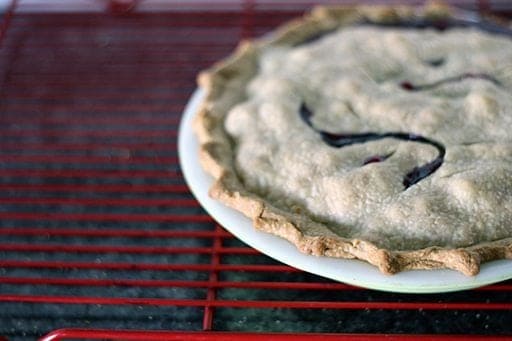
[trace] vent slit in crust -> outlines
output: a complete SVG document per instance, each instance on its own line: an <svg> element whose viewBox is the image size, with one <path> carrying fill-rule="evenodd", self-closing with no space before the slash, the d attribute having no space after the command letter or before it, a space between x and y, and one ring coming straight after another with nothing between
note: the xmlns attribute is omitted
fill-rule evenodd
<svg viewBox="0 0 512 341"><path fill-rule="evenodd" d="M429 162L420 166L416 166L405 175L402 183L406 189L422 180L432 174L442 165L446 151L443 144L433 139L411 133L401 132L391 132L377 133L373 132L357 133L332 133L320 130L314 127L311 120L313 116L312 111L307 107L305 103L302 103L299 111L301 119L312 129L319 134L324 142L331 147L339 148L355 144L364 143L389 138L395 139L403 141L416 142L430 145L436 148L438 152L436 158ZM383 161L392 155L390 154L377 158L371 157L365 160L364 164Z"/></svg>

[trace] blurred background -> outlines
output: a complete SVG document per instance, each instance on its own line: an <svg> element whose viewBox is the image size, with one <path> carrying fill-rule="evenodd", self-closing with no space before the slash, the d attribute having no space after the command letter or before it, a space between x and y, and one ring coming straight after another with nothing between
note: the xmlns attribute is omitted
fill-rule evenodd
<svg viewBox="0 0 512 341"><path fill-rule="evenodd" d="M347 4L355 1L316 1L223 0L215 1L116 0L1 0L0 43L0 339L17 340L111 339L136 340L165 339L206 340L222 335L233 340L256 337L272 340L266 333L285 333L295 340L314 340L316 333L336 333L348 340L398 339L436 340L488 336L507 338L512 335L512 281L465 292L431 295L393 294L361 289L307 274L281 264L244 245L219 226L203 210L188 190L178 163L176 138L183 109L196 87L196 73L229 54L241 39L259 36L320 3ZM508 17L512 12L512 1L445 1L461 8ZM368 1L363 3L406 3L398 1ZM152 334L148 331L167 331L163 334Z"/></svg>

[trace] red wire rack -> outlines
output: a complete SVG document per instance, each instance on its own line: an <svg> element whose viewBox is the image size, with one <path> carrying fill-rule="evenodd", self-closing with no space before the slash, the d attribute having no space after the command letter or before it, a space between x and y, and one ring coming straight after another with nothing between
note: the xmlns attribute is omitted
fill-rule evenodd
<svg viewBox="0 0 512 341"><path fill-rule="evenodd" d="M237 241L213 221L198 205L185 184L178 165L176 142L177 129L184 106L195 87L195 74L229 53L240 39L262 34L300 13L311 3L227 2L213 11L202 10L206 3L186 4L193 9L185 12L175 3L172 11L152 12L150 1L136 3L149 12L133 11L133 4L103 3L105 11L40 13L42 3L13 1L4 13L0 29L0 191L0 335L7 339L67 340L72 339L165 340L292 340L342 339L349 340L438 340L459 339L480 340L491 334L494 339L511 339L512 282L505 282L462 293L417 296L375 292L316 277L278 263ZM470 8L492 9L493 2L464 2Z"/></svg>

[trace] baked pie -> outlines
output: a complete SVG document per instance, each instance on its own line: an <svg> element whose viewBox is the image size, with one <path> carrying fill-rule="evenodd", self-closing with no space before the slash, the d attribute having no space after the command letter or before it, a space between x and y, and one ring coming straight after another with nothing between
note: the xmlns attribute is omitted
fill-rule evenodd
<svg viewBox="0 0 512 341"><path fill-rule="evenodd" d="M488 21L462 18L452 9L432 5L426 8L398 7L317 8L307 15L287 24L261 39L242 43L232 56L200 74L198 81L206 93L193 126L200 141L200 159L203 166L215 179L209 195L251 218L256 228L287 239L303 252L319 256L361 259L389 274L411 269L451 268L468 275L478 274L482 262L512 257L512 34L508 28Z"/></svg>

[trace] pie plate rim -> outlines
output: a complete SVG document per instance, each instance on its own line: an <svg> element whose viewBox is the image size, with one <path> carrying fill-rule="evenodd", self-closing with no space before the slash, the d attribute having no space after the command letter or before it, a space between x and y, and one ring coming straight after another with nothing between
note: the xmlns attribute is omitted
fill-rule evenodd
<svg viewBox="0 0 512 341"><path fill-rule="evenodd" d="M199 162L199 144L192 128L192 122L199 106L205 95L205 91L201 89L196 89L190 98L186 106L179 126L178 137L178 155L183 175L192 193L202 206L213 218L219 224L243 242L264 254L278 261L307 272L337 281L360 287L377 290L401 293L438 293L465 290L503 281L512 278L512 260L503 259L489 262L482 264L480 272L475 276L466 276L456 271L446 269L424 270L408 270L392 275L384 275L375 267L365 262L352 259L339 259L302 254L293 244L282 238L255 229L250 219L238 212L209 197L208 191L215 179L204 171Z"/></svg>

